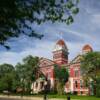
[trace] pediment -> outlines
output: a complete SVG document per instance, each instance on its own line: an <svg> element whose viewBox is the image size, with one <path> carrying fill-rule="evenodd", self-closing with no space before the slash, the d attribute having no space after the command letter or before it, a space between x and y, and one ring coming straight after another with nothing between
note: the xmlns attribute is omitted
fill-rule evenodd
<svg viewBox="0 0 100 100"><path fill-rule="evenodd" d="M79 63L81 60L82 56L80 55L76 56L71 62L72 63Z"/></svg>
<svg viewBox="0 0 100 100"><path fill-rule="evenodd" d="M40 58L39 65L39 67L48 67L54 65L54 62L52 60L45 58Z"/></svg>

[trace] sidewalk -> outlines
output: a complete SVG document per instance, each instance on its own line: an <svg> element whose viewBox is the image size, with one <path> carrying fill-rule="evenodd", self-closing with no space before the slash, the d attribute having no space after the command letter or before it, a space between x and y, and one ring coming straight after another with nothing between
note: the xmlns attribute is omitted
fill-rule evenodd
<svg viewBox="0 0 100 100"><path fill-rule="evenodd" d="M26 96L22 96L24 97L18 96L10 96L4 95L0 95L0 98L6 98L7 99L8 98L20 100L44 100L43 97L35 97L31 96L33 97L29 96L30 97ZM49 100L67 100L67 98L48 98L50 99L46 99ZM72 100L76 100L76 99L70 99ZM78 98L77 100L80 100Z"/></svg>
<svg viewBox="0 0 100 100"><path fill-rule="evenodd" d="M4 95L0 95L1 98L8 98L21 100L43 100L43 98L41 97L32 97L22 96L24 97L18 96L10 96Z"/></svg>

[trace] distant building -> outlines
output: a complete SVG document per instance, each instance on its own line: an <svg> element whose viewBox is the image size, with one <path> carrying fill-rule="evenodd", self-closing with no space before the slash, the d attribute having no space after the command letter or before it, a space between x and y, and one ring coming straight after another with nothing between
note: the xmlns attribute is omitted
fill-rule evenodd
<svg viewBox="0 0 100 100"><path fill-rule="evenodd" d="M57 41L56 45L55 45L52 54L53 52L53 60L52 60L45 58L40 58L39 65L40 70L39 68L39 70L45 75L50 82L50 89L54 89L55 85L54 67L54 64L56 64L60 66L64 66L68 67L69 75L69 79L67 83L65 85L65 92L70 93L72 93L80 95L85 95L89 93L89 89L88 88L84 86L84 82L82 78L80 66L81 62L80 64L81 55L77 55L73 60L69 62L68 56L69 54L68 48L65 43L63 39L61 39ZM35 83L32 84L32 88L34 93L37 93L43 90L44 88L45 81L43 79L39 78L38 78ZM93 51L90 45L85 45L82 49L82 54L86 54L85 53Z"/></svg>

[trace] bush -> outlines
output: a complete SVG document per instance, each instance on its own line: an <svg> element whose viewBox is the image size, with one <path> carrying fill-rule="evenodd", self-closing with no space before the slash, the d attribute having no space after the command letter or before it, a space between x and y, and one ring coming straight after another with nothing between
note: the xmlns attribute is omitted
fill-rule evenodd
<svg viewBox="0 0 100 100"><path fill-rule="evenodd" d="M96 90L96 96L99 97L100 97L100 77L97 81Z"/></svg>

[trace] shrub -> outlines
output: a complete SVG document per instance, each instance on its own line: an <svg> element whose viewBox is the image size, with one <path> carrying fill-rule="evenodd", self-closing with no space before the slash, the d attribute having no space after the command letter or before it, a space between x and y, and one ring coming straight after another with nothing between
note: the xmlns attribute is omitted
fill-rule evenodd
<svg viewBox="0 0 100 100"><path fill-rule="evenodd" d="M99 97L100 97L100 78L98 79L97 80L96 91L96 96Z"/></svg>

